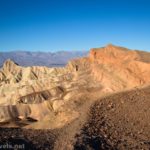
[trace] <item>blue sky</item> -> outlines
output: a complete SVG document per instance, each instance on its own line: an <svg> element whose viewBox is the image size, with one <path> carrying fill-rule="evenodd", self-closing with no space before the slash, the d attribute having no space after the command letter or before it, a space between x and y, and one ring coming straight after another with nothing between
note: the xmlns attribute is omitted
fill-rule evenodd
<svg viewBox="0 0 150 150"><path fill-rule="evenodd" d="M41 51L80 50L88 50L93 47L102 47L108 43L112 43L116 45L124 46L133 49L150 50L150 0L0 0L0 51L24 50L33 51Z"/></svg>

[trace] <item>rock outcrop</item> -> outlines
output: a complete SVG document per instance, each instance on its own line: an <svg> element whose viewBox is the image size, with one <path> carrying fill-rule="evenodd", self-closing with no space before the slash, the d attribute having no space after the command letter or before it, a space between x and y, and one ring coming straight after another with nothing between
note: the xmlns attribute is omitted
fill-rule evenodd
<svg viewBox="0 0 150 150"><path fill-rule="evenodd" d="M109 45L103 48L101 48L91 49L89 57L90 61L91 61L92 67L93 76L106 86L108 87L106 88L111 88L113 91L117 89L131 88L137 86L150 82L150 76L149 78L150 70L150 63L148 62L148 58L150 58L150 53L133 50L129 50L125 48L120 47L109 44ZM146 55L147 57L144 56Z"/></svg>

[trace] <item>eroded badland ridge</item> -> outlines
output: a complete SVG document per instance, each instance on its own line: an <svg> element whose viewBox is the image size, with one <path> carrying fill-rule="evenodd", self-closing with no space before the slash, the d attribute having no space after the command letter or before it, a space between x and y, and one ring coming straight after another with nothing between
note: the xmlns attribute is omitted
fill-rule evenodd
<svg viewBox="0 0 150 150"><path fill-rule="evenodd" d="M150 69L150 53L141 51L131 50L110 44L105 47L91 49L88 57L71 60L65 67L55 68L42 67L38 66L27 67L23 67L10 60L5 61L0 71L0 117L1 127L11 127L22 128L17 130L17 137L22 133L37 148L36 142L32 139L35 137L25 135L30 129L38 129L36 133L45 132L43 129L50 129L46 131L54 134L48 133L51 138L51 149L142 149L140 148L147 149L150 147L150 124L149 119L150 113L149 109L150 105L149 101ZM10 134L16 134L13 129ZM42 141L41 148L41 149L44 144Z"/></svg>

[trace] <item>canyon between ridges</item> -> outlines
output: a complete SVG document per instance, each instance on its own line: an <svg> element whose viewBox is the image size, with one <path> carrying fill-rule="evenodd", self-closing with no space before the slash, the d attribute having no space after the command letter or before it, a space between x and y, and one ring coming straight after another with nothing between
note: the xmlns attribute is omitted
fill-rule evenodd
<svg viewBox="0 0 150 150"><path fill-rule="evenodd" d="M1 132L0 139L0 143L7 143L11 141L20 139L22 142L26 142L27 149L43 149L68 150L74 149L77 150L120 149L118 150L127 149L150 149L150 53L148 52L132 50L110 44L105 47L91 49L88 56L71 60L65 67L50 68L42 66L23 67L10 60L5 61L0 71L0 127Z"/></svg>

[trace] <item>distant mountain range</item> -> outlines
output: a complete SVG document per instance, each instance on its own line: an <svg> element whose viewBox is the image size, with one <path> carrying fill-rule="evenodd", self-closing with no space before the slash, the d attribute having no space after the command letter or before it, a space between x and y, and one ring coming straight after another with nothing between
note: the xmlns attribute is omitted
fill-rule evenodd
<svg viewBox="0 0 150 150"><path fill-rule="evenodd" d="M67 51L49 52L38 52L20 51L14 51L10 52L0 52L0 68L4 62L5 61L8 59L10 59L14 61L20 65L23 66L46 66L50 67L59 66L63 66L71 59L86 56L88 53L88 51Z"/></svg>

